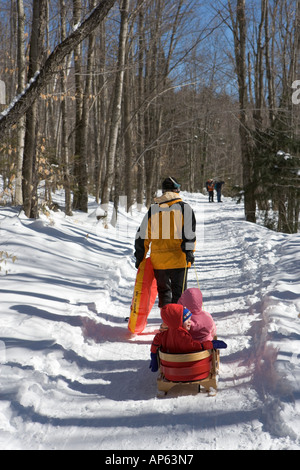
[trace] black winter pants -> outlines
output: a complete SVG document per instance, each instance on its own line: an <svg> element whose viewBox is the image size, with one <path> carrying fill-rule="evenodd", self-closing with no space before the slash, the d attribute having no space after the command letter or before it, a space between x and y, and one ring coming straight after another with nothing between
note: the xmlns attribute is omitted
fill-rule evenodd
<svg viewBox="0 0 300 470"><path fill-rule="evenodd" d="M177 303L183 291L186 290L187 284L187 271L185 277L185 268L179 268L175 269L159 270L154 269L154 273L157 283L159 306L161 308L165 305L171 303Z"/></svg>

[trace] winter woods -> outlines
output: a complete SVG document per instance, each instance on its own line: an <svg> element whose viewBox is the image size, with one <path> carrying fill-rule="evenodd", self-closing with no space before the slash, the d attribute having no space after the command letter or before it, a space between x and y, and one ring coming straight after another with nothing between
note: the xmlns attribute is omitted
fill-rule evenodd
<svg viewBox="0 0 300 470"><path fill-rule="evenodd" d="M229 194L245 198L245 219L254 223L261 213L268 227L289 233L297 231L300 206L299 170L300 164L299 127L300 105L295 98L295 83L300 77L300 8L297 0L230 0L209 2L174 0L2 0L0 7L1 36L0 79L5 85L5 104L0 104L0 174L3 179L0 203L7 201L23 206L27 217L37 217L42 198L51 203L51 191L62 185L65 190L65 212L70 215L73 209L87 211L87 198L90 193L103 205L113 200L116 210L120 196L126 195L128 208L133 202L149 205L163 177L168 176L170 169L181 180L184 190L202 191L208 177L221 177L226 183L224 189Z"/></svg>

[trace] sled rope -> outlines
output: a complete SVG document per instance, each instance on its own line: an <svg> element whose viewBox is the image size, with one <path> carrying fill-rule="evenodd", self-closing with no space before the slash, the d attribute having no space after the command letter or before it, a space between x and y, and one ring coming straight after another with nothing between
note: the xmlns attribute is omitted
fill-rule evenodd
<svg viewBox="0 0 300 470"><path fill-rule="evenodd" d="M200 287L200 285L198 277L197 270L195 265L194 263L194 268L196 277L197 283L199 290L201 290ZM202 301L202 309L204 308L203 299Z"/></svg>
<svg viewBox="0 0 300 470"><path fill-rule="evenodd" d="M186 279L187 270L187 266L186 264L185 269L183 282L182 289L182 293L184 292L184 288ZM200 286L198 276L196 267L194 262L195 277L196 275L197 284L200 291Z"/></svg>
<svg viewBox="0 0 300 470"><path fill-rule="evenodd" d="M184 292L184 288L186 279L187 268L187 264L185 267L183 282L182 289L182 293Z"/></svg>
<svg viewBox="0 0 300 470"><path fill-rule="evenodd" d="M184 288L186 279L187 270L187 266L186 264L185 269L183 282L182 289L182 293L184 292ZM200 285L198 277L197 270L194 262L195 277L196 275L197 284L200 291ZM202 306L203 308L203 304L202 302Z"/></svg>
<svg viewBox="0 0 300 470"><path fill-rule="evenodd" d="M200 286L198 277L197 272L197 270L194 262L194 267L197 283L197 284L200 291Z"/></svg>

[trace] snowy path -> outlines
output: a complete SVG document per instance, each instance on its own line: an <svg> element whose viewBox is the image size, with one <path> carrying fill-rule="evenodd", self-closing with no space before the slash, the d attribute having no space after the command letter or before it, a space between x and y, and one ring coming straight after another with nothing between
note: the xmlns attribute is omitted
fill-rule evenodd
<svg viewBox="0 0 300 470"><path fill-rule="evenodd" d="M212 314L217 324L218 337L228 342L228 349L222 351L218 394L214 397L193 393L185 395L172 391L163 400L156 397L156 376L148 369L150 344L160 322L159 309L154 307L143 335L135 336L129 333L124 318L128 316L136 271L132 256L134 234L142 215L136 212L131 216L121 212L119 230L105 229L86 216L79 214L70 219L59 213L35 222L17 218L9 210L0 212L1 243L7 252L16 254L17 262L8 264L7 273L1 275L1 344L5 346L6 362L1 366L0 415L0 449L159 449L163 450L190 449L299 449L299 354L290 347L294 339L299 346L300 330L296 320L300 308L298 286L299 272L291 270L291 264L281 265L284 275L277 270L282 254L290 254L299 247L299 238L276 234L258 226L244 222L242 208L229 200L221 204L209 204L202 195L186 195L197 215L197 239L196 268L200 286L204 296L204 308ZM197 286L195 270L189 271L189 287ZM291 383L282 380L283 368ZM285 293L287 276L289 291Z"/></svg>

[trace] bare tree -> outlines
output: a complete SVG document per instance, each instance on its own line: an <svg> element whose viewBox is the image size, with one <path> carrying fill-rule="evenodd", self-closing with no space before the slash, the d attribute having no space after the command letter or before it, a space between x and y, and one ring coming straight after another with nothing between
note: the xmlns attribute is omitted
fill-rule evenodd
<svg viewBox="0 0 300 470"><path fill-rule="evenodd" d="M83 125L82 117L83 109L83 89L82 66L83 59L82 56L82 46L79 42L74 48L74 55L75 105L75 136L74 165L73 192L73 208L85 210L85 205L84 200L86 192L86 180L87 172L85 166L85 157L82 153ZM76 28L80 24L82 16L82 4L81 0L73 0L73 27Z"/></svg>
<svg viewBox="0 0 300 470"><path fill-rule="evenodd" d="M138 70L137 77L137 92L138 90L137 103L138 108L137 117L137 140L136 153L140 156L137 165L136 177L137 181L136 185L137 189L137 201L138 207L142 207L143 202L144 176L144 159L143 155L144 143L143 109L144 95L144 66L145 44L144 19L144 13L143 4L144 0L138 0L138 62L137 66Z"/></svg>
<svg viewBox="0 0 300 470"><path fill-rule="evenodd" d="M65 40L56 46L41 68L30 81L20 97L12 102L7 109L0 114L0 137L10 129L12 125L16 124L32 104L36 100L40 93L51 79L57 72L60 65L65 57L98 26L101 21L106 17L108 13L115 4L116 0L101 0L97 6L88 17L88 18L77 27L73 31Z"/></svg>
<svg viewBox="0 0 300 470"><path fill-rule="evenodd" d="M24 40L25 36L24 32L25 16L24 9L23 0L18 0L17 3L18 25L17 40L17 52L18 74L18 84L17 93L20 94L24 89L26 80L25 65L25 45ZM23 201L22 192L22 174L23 158L24 148L25 126L25 116L22 116L18 122L17 137L17 161L16 176L15 197L15 201L16 205L22 205Z"/></svg>
<svg viewBox="0 0 300 470"><path fill-rule="evenodd" d="M68 55L63 60L62 64L61 75L61 90L62 94L61 109L61 124L62 128L61 135L62 163L64 183L65 195L65 211L66 215L72 215L71 189L70 184L70 170L69 155L68 132L68 122L67 115L68 117L67 96L67 73ZM61 26L61 40L64 41L66 37L66 7L65 0L60 0Z"/></svg>
<svg viewBox="0 0 300 470"><path fill-rule="evenodd" d="M26 113L26 127L24 148L23 169L23 199L24 211L27 217L36 217L38 200L37 195L37 183L35 171L36 167L36 141L38 129L37 110L38 112L38 102L34 101ZM29 62L28 79L32 81L40 69L43 50L43 40L46 22L46 10L47 0L34 0L33 5L33 13L31 37L30 41Z"/></svg>
<svg viewBox="0 0 300 470"><path fill-rule="evenodd" d="M108 205L110 193L114 178L114 173L116 149L121 116L121 106L123 89L126 43L128 32L128 18L129 0L122 0L120 6L121 18L117 66L117 71L113 93L113 100L109 130L109 137L107 153L106 175L105 180L103 185L101 201L102 205L104 206Z"/></svg>
<svg viewBox="0 0 300 470"><path fill-rule="evenodd" d="M94 85L96 97L95 116L95 126L97 130L95 134L95 182L96 200L99 205L100 201L100 193L103 180L105 176L105 172L107 140L107 126L105 126L107 119L108 88L106 74L106 43L105 24L103 21L100 26L100 35L98 51L99 55L99 63L98 67L99 73L94 81Z"/></svg>
<svg viewBox="0 0 300 470"><path fill-rule="evenodd" d="M232 30L234 39L235 63L238 86L239 104L240 108L239 115L239 128L241 143L241 148L243 167L243 176L244 198L245 216L247 221L256 222L256 205L253 181L253 155L252 151L253 145L248 123L247 107L248 103L247 82L246 53L247 26L245 8L245 0L236 0L236 12L235 14L230 0L228 0L228 5L231 21Z"/></svg>

